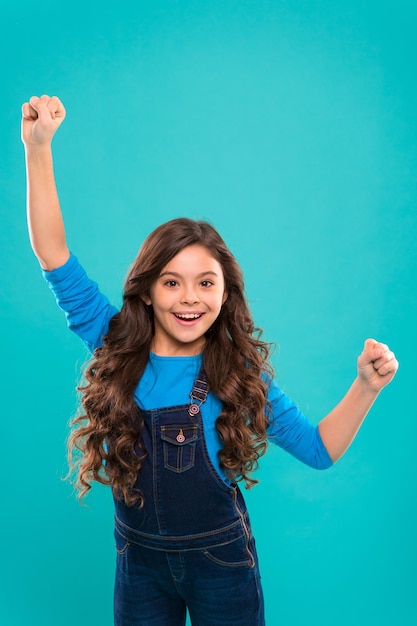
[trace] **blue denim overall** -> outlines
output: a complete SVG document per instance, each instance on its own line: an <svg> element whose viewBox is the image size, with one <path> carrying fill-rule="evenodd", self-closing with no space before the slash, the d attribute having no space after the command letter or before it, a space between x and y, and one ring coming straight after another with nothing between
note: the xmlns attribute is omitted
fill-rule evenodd
<svg viewBox="0 0 417 626"><path fill-rule="evenodd" d="M188 609L193 626L264 626L263 599L256 552L245 503L237 485L227 486L215 470L207 453L200 407L205 401L208 391L204 375L201 371L190 394L191 404L142 412L145 423L142 436L148 454L139 473L137 487L144 495L144 507L128 507L122 502L116 500L115 534L117 555L114 606L115 626L184 626Z"/></svg>

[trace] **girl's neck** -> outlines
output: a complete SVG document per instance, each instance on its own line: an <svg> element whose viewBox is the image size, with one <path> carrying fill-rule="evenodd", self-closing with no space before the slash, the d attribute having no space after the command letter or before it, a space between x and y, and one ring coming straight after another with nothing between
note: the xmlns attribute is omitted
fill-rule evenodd
<svg viewBox="0 0 417 626"><path fill-rule="evenodd" d="M175 345L170 342L165 343L160 341L153 340L150 347L150 351L157 356L164 357L192 357L200 355L202 354L205 343L205 338L203 337L201 341L190 344L181 344Z"/></svg>

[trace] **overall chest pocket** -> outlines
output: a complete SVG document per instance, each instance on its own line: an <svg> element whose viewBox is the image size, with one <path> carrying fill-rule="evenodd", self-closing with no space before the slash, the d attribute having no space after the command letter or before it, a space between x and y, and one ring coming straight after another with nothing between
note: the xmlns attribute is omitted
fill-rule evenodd
<svg viewBox="0 0 417 626"><path fill-rule="evenodd" d="M161 437L163 444L164 467L174 472L179 473L189 470L194 466L196 442L198 437L197 430L197 425L193 424L183 425L167 425L161 426Z"/></svg>

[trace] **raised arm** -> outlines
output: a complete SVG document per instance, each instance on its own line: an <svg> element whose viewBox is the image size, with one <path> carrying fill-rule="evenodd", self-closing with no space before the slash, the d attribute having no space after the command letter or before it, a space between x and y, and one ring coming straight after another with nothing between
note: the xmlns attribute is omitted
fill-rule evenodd
<svg viewBox="0 0 417 626"><path fill-rule="evenodd" d="M332 460L335 461L340 458L350 445L372 405L380 392L393 378L398 368L398 363L394 355L387 346L372 339L367 339L365 343L364 349L358 359L358 374L352 385L342 400L319 424L319 431L323 442Z"/></svg>
<svg viewBox="0 0 417 626"><path fill-rule="evenodd" d="M25 145L27 181L27 211L30 240L34 252L37 257L42 268L46 270L52 270L63 265L69 259L69 252L66 242L65 230L55 182L51 144L53 136L65 117L65 108L58 98L44 95L39 98L34 96L22 106L22 140Z"/></svg>

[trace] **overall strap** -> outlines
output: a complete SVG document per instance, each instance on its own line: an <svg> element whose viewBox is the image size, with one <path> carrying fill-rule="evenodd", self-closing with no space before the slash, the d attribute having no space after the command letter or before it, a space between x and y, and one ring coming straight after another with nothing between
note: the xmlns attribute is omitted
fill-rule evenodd
<svg viewBox="0 0 417 626"><path fill-rule="evenodd" d="M208 385L205 374L202 367L194 383L193 389L191 390L190 395L191 402L188 411L189 415L193 416L197 415L200 411L200 406L206 401L208 393Z"/></svg>

